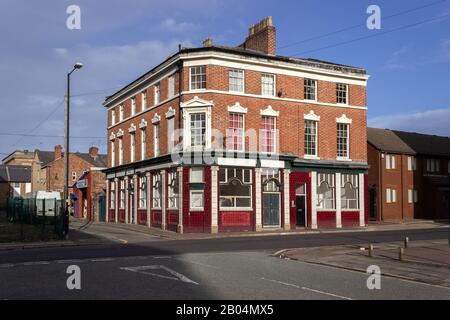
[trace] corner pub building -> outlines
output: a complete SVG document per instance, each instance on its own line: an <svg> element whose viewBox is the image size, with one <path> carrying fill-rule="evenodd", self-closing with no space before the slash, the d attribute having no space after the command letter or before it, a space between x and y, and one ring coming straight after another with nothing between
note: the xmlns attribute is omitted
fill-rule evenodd
<svg viewBox="0 0 450 320"><path fill-rule="evenodd" d="M140 224L181 233L251 231L357 227L366 226L368 213L367 202L366 87L368 76L364 69L315 60L276 56L276 31L270 16L249 28L249 34L244 43L237 47L217 46L208 37L200 48L183 48L150 71L106 99L104 105L108 114L108 167L107 171L108 221L112 223Z"/></svg>

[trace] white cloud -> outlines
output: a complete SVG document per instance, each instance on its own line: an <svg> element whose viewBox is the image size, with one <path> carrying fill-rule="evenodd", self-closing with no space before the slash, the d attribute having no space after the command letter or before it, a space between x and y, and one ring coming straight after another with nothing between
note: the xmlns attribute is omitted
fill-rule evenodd
<svg viewBox="0 0 450 320"><path fill-rule="evenodd" d="M385 66L387 69L394 70L410 70L414 68L414 65L405 63L406 58L405 57L405 56L410 50L408 46L403 46L403 47L396 51L392 53Z"/></svg>
<svg viewBox="0 0 450 320"><path fill-rule="evenodd" d="M192 23L184 22L178 22L174 19L173 18L169 18L164 20L160 23L160 28L163 30L175 33L179 33L191 31L195 29L196 25Z"/></svg>
<svg viewBox="0 0 450 320"><path fill-rule="evenodd" d="M444 108L442 109L437 109L425 111L401 114L380 116L369 119L367 124L371 127L385 128L405 131L434 134L450 137L450 127L449 123L450 115L450 108Z"/></svg>

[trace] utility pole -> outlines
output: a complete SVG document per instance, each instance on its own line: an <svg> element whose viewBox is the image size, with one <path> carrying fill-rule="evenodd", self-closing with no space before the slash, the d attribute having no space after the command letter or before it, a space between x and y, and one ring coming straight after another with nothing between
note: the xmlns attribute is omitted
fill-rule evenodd
<svg viewBox="0 0 450 320"><path fill-rule="evenodd" d="M65 122L65 135L64 158L64 204L63 227L63 234L66 239L68 238L69 226L69 206L70 202L69 187L69 160L70 148L69 144L70 130L70 77L73 72L78 69L80 69L84 66L80 63L76 63L71 71L67 75L67 88L66 99Z"/></svg>

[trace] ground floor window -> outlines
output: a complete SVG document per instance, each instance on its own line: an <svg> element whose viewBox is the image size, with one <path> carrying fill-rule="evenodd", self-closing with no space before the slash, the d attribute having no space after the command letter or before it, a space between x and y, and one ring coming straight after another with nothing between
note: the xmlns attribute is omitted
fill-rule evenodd
<svg viewBox="0 0 450 320"><path fill-rule="evenodd" d="M317 209L326 209L330 210L335 209L335 178L334 174L324 173L317 173Z"/></svg>
<svg viewBox="0 0 450 320"><path fill-rule="evenodd" d="M179 198L179 183L178 178L177 171L170 171L168 174L168 205L169 209L177 209L179 205L178 206Z"/></svg>
<svg viewBox="0 0 450 320"><path fill-rule="evenodd" d="M252 173L251 169L229 168L220 168L219 172L220 182L220 207L228 209L230 208L251 209L252 207Z"/></svg>
<svg viewBox="0 0 450 320"><path fill-rule="evenodd" d="M139 193L140 191L139 198L139 208L144 209L148 208L147 207L147 178L146 176L142 176L140 179L140 184Z"/></svg>
<svg viewBox="0 0 450 320"><path fill-rule="evenodd" d="M342 209L359 209L359 200L358 202L359 194L359 178L357 174L341 174L341 205Z"/></svg>
<svg viewBox="0 0 450 320"><path fill-rule="evenodd" d="M115 209L116 193L115 186L115 182L111 182L110 185L111 185L110 192L110 209Z"/></svg>
<svg viewBox="0 0 450 320"><path fill-rule="evenodd" d="M162 208L161 207L161 196L162 190L161 177L161 173L159 172L152 174L153 180L153 208L158 209Z"/></svg>
<svg viewBox="0 0 450 320"><path fill-rule="evenodd" d="M204 208L204 194L203 190L191 190L190 193L190 209L193 210L203 210Z"/></svg>
<svg viewBox="0 0 450 320"><path fill-rule="evenodd" d="M397 201L397 193L396 189L387 188L386 191L386 203L396 203Z"/></svg>
<svg viewBox="0 0 450 320"><path fill-rule="evenodd" d="M124 180L120 180L120 208L123 209L125 208L125 182Z"/></svg>

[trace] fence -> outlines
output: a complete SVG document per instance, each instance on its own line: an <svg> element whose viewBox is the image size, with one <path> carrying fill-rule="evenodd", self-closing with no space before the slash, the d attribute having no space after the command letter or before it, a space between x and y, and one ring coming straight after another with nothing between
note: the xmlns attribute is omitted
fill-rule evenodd
<svg viewBox="0 0 450 320"><path fill-rule="evenodd" d="M19 198L8 198L7 201L7 211L6 209L7 219L12 223L19 223L20 225L21 239L24 235L23 226L28 225L41 226L42 234L41 238L45 241L46 234L52 230L55 234L62 238L64 229L64 216L63 201L55 199L41 199L31 198L27 199Z"/></svg>

